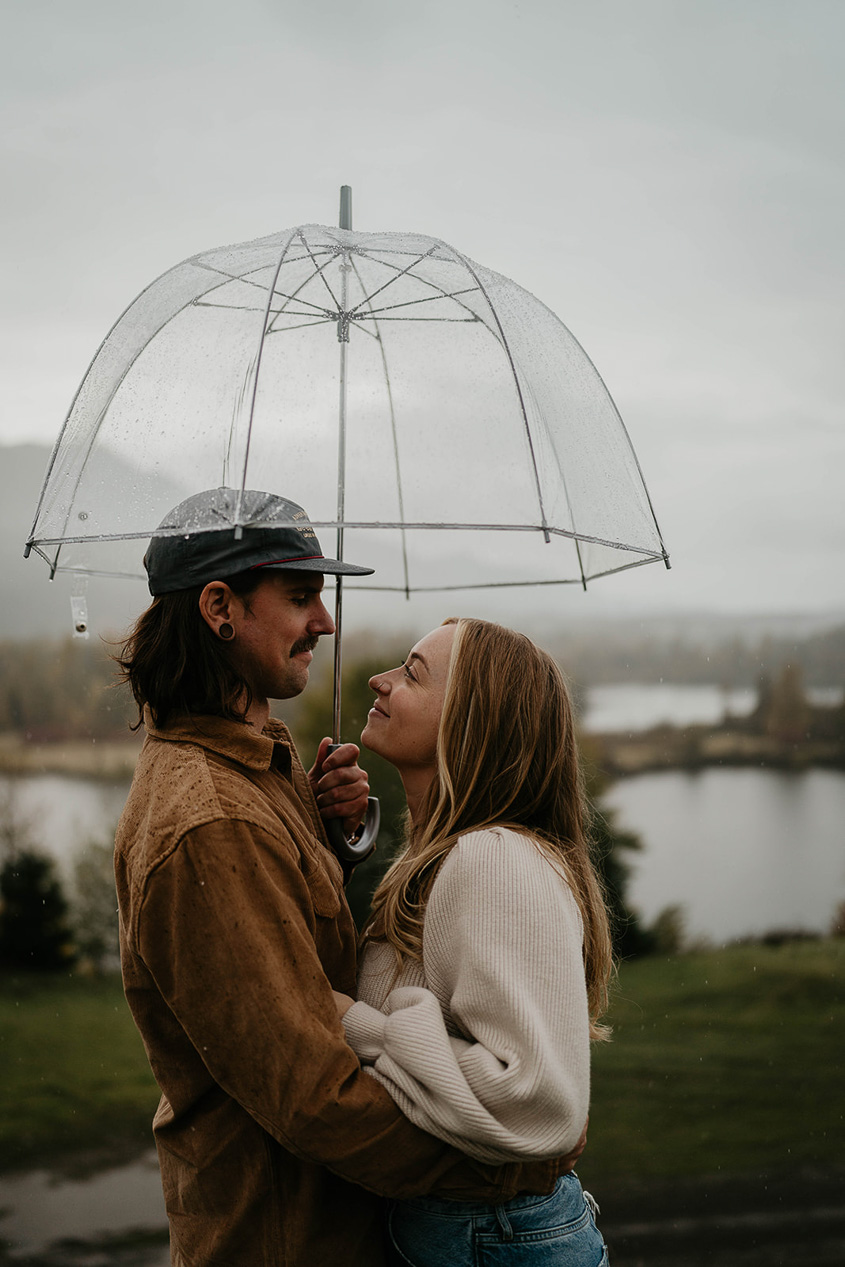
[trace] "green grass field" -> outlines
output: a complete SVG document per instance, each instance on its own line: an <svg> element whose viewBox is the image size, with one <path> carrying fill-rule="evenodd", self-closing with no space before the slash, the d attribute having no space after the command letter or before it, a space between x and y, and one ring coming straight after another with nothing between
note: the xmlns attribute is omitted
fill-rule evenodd
<svg viewBox="0 0 845 1267"><path fill-rule="evenodd" d="M613 1042L594 1049L590 1146L578 1170L582 1175L655 1176L744 1173L800 1166L842 1165L845 1120L845 939L789 942L781 946L748 945L666 960L648 958L622 966L611 1015L614 1028Z"/></svg>
<svg viewBox="0 0 845 1267"><path fill-rule="evenodd" d="M119 977L96 979L59 975L21 975L0 979L0 1153L0 1166L8 1169L54 1161L57 1156L104 1151L116 1156L152 1146L150 1123L159 1097L146 1057L126 1004Z"/></svg>
<svg viewBox="0 0 845 1267"><path fill-rule="evenodd" d="M670 959L650 958L622 965L612 1007L613 1042L595 1048L589 1147L578 1169L586 1183L594 1176L660 1176L750 1172L788 1165L841 1165L845 1126L845 939L788 943L780 947L746 946ZM151 1145L150 1123L158 1096L117 979L20 977L0 981L0 1166L10 1169L103 1150L119 1155Z"/></svg>

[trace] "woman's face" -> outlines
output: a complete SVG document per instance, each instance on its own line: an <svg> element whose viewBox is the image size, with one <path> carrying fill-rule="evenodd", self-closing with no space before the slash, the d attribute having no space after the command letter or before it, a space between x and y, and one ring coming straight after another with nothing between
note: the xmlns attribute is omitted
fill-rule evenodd
<svg viewBox="0 0 845 1267"><path fill-rule="evenodd" d="M364 745L396 766L403 778L412 777L417 784L430 782L435 772L437 738L456 625L444 625L430 632L414 646L403 665L372 677L369 682L377 697L361 737Z"/></svg>

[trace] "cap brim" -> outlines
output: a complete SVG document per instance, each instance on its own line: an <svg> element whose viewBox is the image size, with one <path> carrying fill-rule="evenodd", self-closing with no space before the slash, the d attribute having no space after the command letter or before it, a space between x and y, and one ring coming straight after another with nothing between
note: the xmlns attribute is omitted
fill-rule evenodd
<svg viewBox="0 0 845 1267"><path fill-rule="evenodd" d="M361 566L334 559L319 557L321 558L295 559L261 564L250 570L268 569L288 570L298 570L335 575L374 575L375 569Z"/></svg>

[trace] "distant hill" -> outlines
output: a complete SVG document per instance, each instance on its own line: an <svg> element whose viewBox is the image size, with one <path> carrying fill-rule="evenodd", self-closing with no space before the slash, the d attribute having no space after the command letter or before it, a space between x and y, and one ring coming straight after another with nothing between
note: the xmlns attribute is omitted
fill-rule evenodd
<svg viewBox="0 0 845 1267"><path fill-rule="evenodd" d="M30 532L51 449L40 445L0 446L0 574L3 580L3 600L0 604L0 639L20 639L34 637L63 637L71 632L70 596L73 588L72 577L60 576L50 583L47 565L38 557L23 558L24 543ZM88 583L89 624L93 634L110 634L123 629L150 601L144 583L99 580L93 577Z"/></svg>

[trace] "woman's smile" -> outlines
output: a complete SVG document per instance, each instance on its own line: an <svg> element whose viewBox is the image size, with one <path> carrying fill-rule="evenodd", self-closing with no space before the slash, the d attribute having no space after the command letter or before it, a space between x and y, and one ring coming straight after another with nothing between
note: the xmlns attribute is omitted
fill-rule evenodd
<svg viewBox="0 0 845 1267"><path fill-rule="evenodd" d="M373 676L368 682L376 697L367 717L367 723L362 733L362 744L395 765L402 779L412 814L417 801L434 776L436 761L437 737L445 693L455 625L437 627L417 643L403 664ZM391 726L379 724L391 721Z"/></svg>

